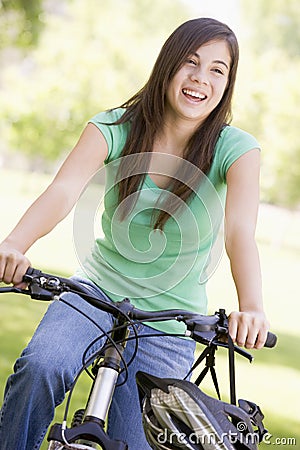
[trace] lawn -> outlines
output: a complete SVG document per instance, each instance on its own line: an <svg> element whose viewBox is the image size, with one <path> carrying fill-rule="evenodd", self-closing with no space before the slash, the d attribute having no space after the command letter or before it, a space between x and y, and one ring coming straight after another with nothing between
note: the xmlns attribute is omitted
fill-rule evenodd
<svg viewBox="0 0 300 450"><path fill-rule="evenodd" d="M265 424L272 436L268 443L263 444L260 448L267 449L269 445L279 445L277 438L283 439L280 444L286 449L300 448L300 417L298 405L300 396L300 361L299 357L300 339L299 325L300 307L298 289L298 280L300 272L300 244L299 239L300 215L262 204L259 219L257 237L261 255L266 310L274 332L278 334L278 344L276 348L252 352L255 357L254 363L250 364L238 356L236 361L238 397L255 401L260 405L266 417ZM1 396L6 378L11 371L14 361L30 337L46 307L43 303L32 301L16 295L2 295L0 305L0 394ZM4 237L20 215L30 203L47 184L49 180L48 176L1 170L0 177L1 220L0 239ZM67 220L60 224L53 233L40 241L30 251L29 255L33 265L42 269L67 275L71 274L78 265L74 249L72 225L74 219L72 214ZM225 255L208 285L211 312L223 306L228 312L236 307L235 293L229 272L228 262ZM228 393L227 361L224 349L218 351L217 370L222 393L225 399ZM73 409L84 404L85 392L88 380L84 379L80 384L74 396ZM213 384L207 378L202 386L210 392ZM290 438L296 438L297 446L286 442ZM57 412L59 418L62 412L62 406Z"/></svg>

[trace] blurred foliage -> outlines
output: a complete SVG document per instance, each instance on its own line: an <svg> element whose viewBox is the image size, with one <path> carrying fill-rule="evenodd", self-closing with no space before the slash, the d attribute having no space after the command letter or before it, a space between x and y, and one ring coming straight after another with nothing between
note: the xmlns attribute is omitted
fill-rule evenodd
<svg viewBox="0 0 300 450"><path fill-rule="evenodd" d="M288 207L298 206L300 201L300 142L298 138L298 131L300 120L300 111L299 107L300 97L299 81L300 65L300 5L298 0L275 0L268 2L261 0L241 0L242 24L247 24L243 44L247 50L242 56L242 60L239 87L238 110L238 124L242 127L256 135L262 146L262 185L263 199L268 202L279 204Z"/></svg>
<svg viewBox="0 0 300 450"><path fill-rule="evenodd" d="M68 150L72 148L87 120L101 110L118 105L135 93L146 81L162 44L173 29L191 16L184 0L167 0L163 2L150 0L113 0L109 2L70 0L0 0L0 102L0 150L6 159L14 151L26 156L31 165L41 170L49 167L49 162L62 160ZM300 66L300 29L299 25L300 7L298 0L273 0L269 2L262 0L240 0L241 20L241 57L234 109L234 125L242 127L257 137L262 146L262 184L263 200L291 207L299 206L300 196L300 144L298 138L298 125L300 121L298 77Z"/></svg>
<svg viewBox="0 0 300 450"><path fill-rule="evenodd" d="M24 57L10 61L4 67L0 77L2 87L0 115L2 119L1 134L8 148L19 151L33 159L33 163L62 158L67 150L71 148L88 119L99 111L122 103L140 88L145 82L162 42L174 27L186 19L180 2L172 0L161 2L153 2L149 0L115 0L101 3L97 0L63 0L59 3L47 0L43 16L46 25L39 38L39 44Z"/></svg>
<svg viewBox="0 0 300 450"><path fill-rule="evenodd" d="M299 23L300 19L299 14L299 0L274 0L270 1L262 0L257 0L254 2L251 0L242 0L241 4L244 14L244 22L252 25L249 28L249 38L251 38L251 46L253 51L257 54L263 54L275 48L282 51L287 56L291 58L300 57L300 30Z"/></svg>
<svg viewBox="0 0 300 450"><path fill-rule="evenodd" d="M40 33L43 26L42 15L42 0L0 0L0 49L13 46L22 47L27 49L31 46L37 44Z"/></svg>

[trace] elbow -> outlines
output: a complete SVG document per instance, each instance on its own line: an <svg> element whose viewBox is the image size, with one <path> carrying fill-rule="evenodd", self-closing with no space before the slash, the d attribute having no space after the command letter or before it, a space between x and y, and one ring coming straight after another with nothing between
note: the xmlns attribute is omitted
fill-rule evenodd
<svg viewBox="0 0 300 450"><path fill-rule="evenodd" d="M58 216L62 216L58 218L60 220L66 216L71 210L78 199L78 195L71 189L63 183L59 183L53 182L48 187L45 193L46 197L49 207L51 206L52 210L55 211Z"/></svg>
<svg viewBox="0 0 300 450"><path fill-rule="evenodd" d="M251 246L256 246L255 235L255 230L251 227L244 226L242 227L234 227L234 229L225 230L225 248L227 255L231 258L234 254L242 252L247 252Z"/></svg>

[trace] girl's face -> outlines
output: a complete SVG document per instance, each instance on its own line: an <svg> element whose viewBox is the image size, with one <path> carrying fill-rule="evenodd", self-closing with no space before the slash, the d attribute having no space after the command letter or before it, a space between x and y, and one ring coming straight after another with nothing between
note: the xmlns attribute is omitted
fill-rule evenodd
<svg viewBox="0 0 300 450"><path fill-rule="evenodd" d="M228 47L226 41L211 41L203 45L193 54L189 55L186 60L170 82L166 95L166 113L169 118L177 121L181 119L196 127L200 125L216 107L221 100L228 82L231 60Z"/></svg>

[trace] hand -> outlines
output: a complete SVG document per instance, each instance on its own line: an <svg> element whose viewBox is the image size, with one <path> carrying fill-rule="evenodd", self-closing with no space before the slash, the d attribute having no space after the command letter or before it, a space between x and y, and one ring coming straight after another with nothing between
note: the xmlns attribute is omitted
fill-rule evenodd
<svg viewBox="0 0 300 450"><path fill-rule="evenodd" d="M22 281L23 276L31 264L28 258L23 255L22 253L5 243L0 244L0 282L2 281L7 284L13 283L17 287L23 288L25 285Z"/></svg>
<svg viewBox="0 0 300 450"><path fill-rule="evenodd" d="M263 347L267 337L267 333L269 328L269 324L263 311L244 311L240 312L232 312L229 316L229 333L234 342L240 347L244 346L249 349L253 348L258 349Z"/></svg>

